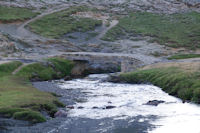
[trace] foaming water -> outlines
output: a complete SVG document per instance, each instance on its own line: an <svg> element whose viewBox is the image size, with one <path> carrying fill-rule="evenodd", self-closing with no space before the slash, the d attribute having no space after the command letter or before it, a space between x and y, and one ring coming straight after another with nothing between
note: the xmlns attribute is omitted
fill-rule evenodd
<svg viewBox="0 0 200 133"><path fill-rule="evenodd" d="M106 82L103 81L109 76L107 75L97 74L99 75L91 75L84 79L78 79L69 81L65 81L58 84L62 89L80 89L85 95L86 102L78 102L74 105L75 109L69 111L69 117L74 117L96 119L110 118L115 119L128 119L140 116L148 117L149 116L157 116L157 119L151 121L151 124L155 125L155 128L149 130L146 132L155 133L165 133L174 132L189 133L187 132L196 133L200 133L200 125L199 127L200 119L200 107L196 105L188 103L182 103L182 101L174 97L169 95L156 86L148 85L141 85L121 84ZM157 106L146 105L146 103L151 100L162 100L166 102L161 104ZM103 109L109 106L116 107L111 109ZM83 107L83 109L78 109L78 107ZM145 121L141 119L140 122Z"/></svg>

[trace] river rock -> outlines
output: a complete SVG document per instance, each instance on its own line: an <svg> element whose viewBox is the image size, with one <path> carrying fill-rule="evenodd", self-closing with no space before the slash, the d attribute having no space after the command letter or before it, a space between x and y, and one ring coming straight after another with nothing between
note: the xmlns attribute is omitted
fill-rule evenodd
<svg viewBox="0 0 200 133"><path fill-rule="evenodd" d="M87 100L83 98L78 98L73 100L75 100L75 101L79 103L83 103L87 102Z"/></svg>
<svg viewBox="0 0 200 133"><path fill-rule="evenodd" d="M65 81L72 80L72 77L68 76L67 75L64 79Z"/></svg>
<svg viewBox="0 0 200 133"><path fill-rule="evenodd" d="M97 109L99 108L95 106L91 109Z"/></svg>
<svg viewBox="0 0 200 133"><path fill-rule="evenodd" d="M150 101L149 101L145 104L147 105L158 106L160 104L165 102L166 101L158 100L152 100Z"/></svg>
<svg viewBox="0 0 200 133"><path fill-rule="evenodd" d="M64 110L61 110L57 111L54 115L54 117L66 117L67 115L67 114Z"/></svg>
<svg viewBox="0 0 200 133"><path fill-rule="evenodd" d="M83 109L85 107L79 106L78 109Z"/></svg>
<svg viewBox="0 0 200 133"><path fill-rule="evenodd" d="M106 106L105 109L111 109L116 108L116 106Z"/></svg>
<svg viewBox="0 0 200 133"><path fill-rule="evenodd" d="M118 83L122 82L121 77L120 79L119 75L111 75L108 80L110 82Z"/></svg>
<svg viewBox="0 0 200 133"><path fill-rule="evenodd" d="M66 108L70 109L74 109L74 106L66 106Z"/></svg>

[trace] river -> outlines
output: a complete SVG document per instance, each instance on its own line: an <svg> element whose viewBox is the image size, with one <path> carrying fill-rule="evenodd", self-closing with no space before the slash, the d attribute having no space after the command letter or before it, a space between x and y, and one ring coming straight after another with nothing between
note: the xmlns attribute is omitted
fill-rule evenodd
<svg viewBox="0 0 200 133"><path fill-rule="evenodd" d="M82 79L76 79L68 81L60 80L49 82L35 82L34 86L42 90L47 91L55 92L63 96L60 100L66 103L68 107L70 106L75 109L66 109L68 116L63 118L56 118L48 121L48 122L26 127L27 126L12 127L10 131L16 133L62 133L190 133L200 133L200 107L197 105L189 103L184 103L179 99L169 95L156 86L149 85L124 84L107 82L108 74L94 74ZM151 100L159 100L166 101L157 106L147 105L145 104Z"/></svg>

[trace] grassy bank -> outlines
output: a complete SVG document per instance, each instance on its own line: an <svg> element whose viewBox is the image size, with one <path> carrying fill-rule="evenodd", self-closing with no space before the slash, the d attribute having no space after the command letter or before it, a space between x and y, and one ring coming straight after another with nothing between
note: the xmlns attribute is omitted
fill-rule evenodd
<svg viewBox="0 0 200 133"><path fill-rule="evenodd" d="M112 41L116 40L122 36L124 36L128 34L135 34L145 36L150 36L154 37L154 41L158 42L161 44L166 45L172 47L180 47L195 48L199 48L200 46L200 13L194 12L180 14L176 14L166 15L149 13L145 12L143 13L139 12L135 12L125 17L120 19L118 25L117 25L107 32L105 36L102 38L103 40Z"/></svg>
<svg viewBox="0 0 200 133"><path fill-rule="evenodd" d="M163 64L159 64L141 69L137 71L120 75L120 79L121 81L125 81L131 83L151 83L162 88L165 91L170 94L174 96L176 96L184 100L187 100L192 101L196 103L200 103L200 76L199 67L200 63L194 63L175 63Z"/></svg>
<svg viewBox="0 0 200 133"><path fill-rule="evenodd" d="M36 16L37 14L38 16L38 13L32 12L32 10L24 8L12 7L0 6L0 22L6 22L4 23L8 22L21 21L25 21L23 20L29 19Z"/></svg>
<svg viewBox="0 0 200 133"><path fill-rule="evenodd" d="M50 58L44 63L37 63L26 66L19 71L16 75L12 75L12 72L19 67L23 63L17 62L13 62L5 64L0 65L0 116L7 117L11 117L15 119L31 121L33 123L43 122L46 121L45 117L40 114L41 111L46 111L49 115L53 117L54 113L57 111L57 107L63 107L64 105L58 101L58 99L50 93L42 92L37 89L33 87L29 81L37 76L37 79L42 80L47 80L56 78L60 78L70 74L70 71L73 65L72 63L63 59L59 58Z"/></svg>
<svg viewBox="0 0 200 133"><path fill-rule="evenodd" d="M22 77L24 77L30 80L40 80L45 81L43 80L59 79L64 77L70 74L71 70L73 66L73 63L70 61L60 58L50 58L45 61L46 62L38 63L31 64L27 66L22 68L16 75Z"/></svg>
<svg viewBox="0 0 200 133"><path fill-rule="evenodd" d="M178 55L173 55L168 58L169 60L178 59L182 59L195 58L200 58L200 54L176 54Z"/></svg>
<svg viewBox="0 0 200 133"><path fill-rule="evenodd" d="M90 30L94 30L96 26L98 26L102 24L102 22L101 20L97 20L90 18L85 18L76 16L72 16L72 15L78 13L76 12L81 12L92 11L95 9L91 9L87 7L81 6L77 7L72 7L68 9L45 16L29 24L28 26L32 31L45 37L54 38L59 38L64 35L68 33L77 32L85 32Z"/></svg>

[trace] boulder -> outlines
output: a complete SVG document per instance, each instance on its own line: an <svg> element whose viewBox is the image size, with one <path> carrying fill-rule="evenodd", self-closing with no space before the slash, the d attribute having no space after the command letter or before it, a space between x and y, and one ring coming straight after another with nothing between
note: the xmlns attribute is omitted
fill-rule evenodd
<svg viewBox="0 0 200 133"><path fill-rule="evenodd" d="M74 109L74 106L66 106L66 108L70 109Z"/></svg>
<svg viewBox="0 0 200 133"><path fill-rule="evenodd" d="M78 109L83 109L85 107L79 106Z"/></svg>
<svg viewBox="0 0 200 133"><path fill-rule="evenodd" d="M158 100L152 100L150 101L149 101L145 104L147 105L158 106L160 104L165 102L166 101Z"/></svg>
<svg viewBox="0 0 200 133"><path fill-rule="evenodd" d="M64 79L65 81L72 80L72 77L68 76L64 77Z"/></svg>
<svg viewBox="0 0 200 133"><path fill-rule="evenodd" d="M116 108L116 106L106 106L105 109L111 109Z"/></svg>
<svg viewBox="0 0 200 133"><path fill-rule="evenodd" d="M54 115L54 117L66 117L67 115L66 111L62 110L57 111Z"/></svg>
<svg viewBox="0 0 200 133"><path fill-rule="evenodd" d="M95 106L91 109L97 109L99 108Z"/></svg>

